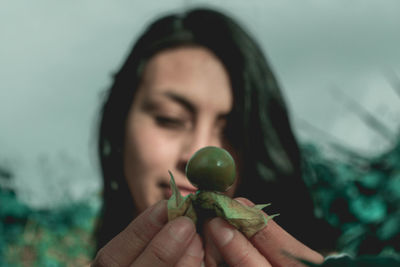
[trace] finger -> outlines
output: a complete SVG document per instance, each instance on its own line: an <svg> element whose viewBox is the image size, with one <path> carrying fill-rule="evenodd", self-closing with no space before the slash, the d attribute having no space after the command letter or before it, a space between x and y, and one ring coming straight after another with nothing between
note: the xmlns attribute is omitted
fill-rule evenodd
<svg viewBox="0 0 400 267"><path fill-rule="evenodd" d="M133 221L119 234L103 247L97 254L92 266L128 266L140 255L147 245L162 228L167 222L167 203L164 199L146 210Z"/></svg>
<svg viewBox="0 0 400 267"><path fill-rule="evenodd" d="M217 266L222 263L224 262L224 260L222 256L211 237L212 234L210 232L210 227L208 227L208 223L210 221L207 221L204 225L203 230L203 234L204 232L203 238L205 254L204 260L205 262L205 266Z"/></svg>
<svg viewBox="0 0 400 267"><path fill-rule="evenodd" d="M213 218L208 224L208 225L212 240L220 252L225 262L230 266L253 266L257 267L264 266L271 266L268 262L249 241L247 238L232 226L222 219L220 218Z"/></svg>
<svg viewBox="0 0 400 267"><path fill-rule="evenodd" d="M268 222L267 226L256 234L250 239L253 245L266 257L267 257L272 264L283 263L283 266L287 266L295 262L299 262L293 257L304 259L314 263L323 263L323 256L308 247L293 237L272 220ZM288 255L294 256L290 258Z"/></svg>
<svg viewBox="0 0 400 267"><path fill-rule="evenodd" d="M267 226L254 235L250 240L253 245L268 259L273 266L303 266L293 257L296 257L316 263L323 263L323 256L305 245L292 236L282 228L273 220L268 220ZM237 200L243 204L249 206L254 206L254 203L244 198L238 198ZM294 256L290 258L288 255ZM267 216L267 213L262 212Z"/></svg>
<svg viewBox="0 0 400 267"><path fill-rule="evenodd" d="M243 204L243 205L250 206L250 207L255 205L254 203L247 199L242 197L238 197L236 198L235 199L235 200Z"/></svg>
<svg viewBox="0 0 400 267"><path fill-rule="evenodd" d="M192 220L187 217L178 217L178 218L170 222L156 235L143 252L133 263L131 266L174 266L182 256L195 236L196 232L195 226Z"/></svg>
<svg viewBox="0 0 400 267"><path fill-rule="evenodd" d="M182 257L175 266L176 267L196 266L200 266L203 261L204 255L204 250L202 244L201 238L197 233L192 240L189 246Z"/></svg>

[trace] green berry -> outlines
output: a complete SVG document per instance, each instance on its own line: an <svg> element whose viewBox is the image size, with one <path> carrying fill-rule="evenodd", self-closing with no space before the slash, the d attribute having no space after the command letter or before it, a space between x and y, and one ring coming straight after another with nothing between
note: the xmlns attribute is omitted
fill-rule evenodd
<svg viewBox="0 0 400 267"><path fill-rule="evenodd" d="M197 151L189 160L186 167L186 175L191 183L199 189L202 190L218 191L223 192L228 190L235 180L236 172L235 164L233 159L229 152L224 149L212 146L208 146Z"/></svg>

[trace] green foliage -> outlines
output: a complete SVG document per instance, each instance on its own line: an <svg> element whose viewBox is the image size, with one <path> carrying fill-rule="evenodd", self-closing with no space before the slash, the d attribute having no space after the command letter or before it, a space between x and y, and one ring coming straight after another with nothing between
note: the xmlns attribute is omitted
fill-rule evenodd
<svg viewBox="0 0 400 267"><path fill-rule="evenodd" d="M84 203L75 203L57 210L34 210L19 202L14 193L9 190L0 190L0 217L1 221L0 228L0 266L82 266L88 263L92 257L94 246L94 241L92 235L93 228L98 212L98 198Z"/></svg>
<svg viewBox="0 0 400 267"><path fill-rule="evenodd" d="M326 259L324 263L319 265L310 263L306 261L302 261L305 265L312 267L396 267L400 266L400 258L396 257L380 256L362 256L354 258L347 256L341 256L343 257L331 258Z"/></svg>
<svg viewBox="0 0 400 267"><path fill-rule="evenodd" d="M304 170L306 181L315 203L317 216L325 219L342 233L337 244L337 250L354 256L366 254L383 255L400 253L400 143L388 152L376 158L338 161L330 160L323 156L315 146L309 145L304 145L302 150L306 162Z"/></svg>

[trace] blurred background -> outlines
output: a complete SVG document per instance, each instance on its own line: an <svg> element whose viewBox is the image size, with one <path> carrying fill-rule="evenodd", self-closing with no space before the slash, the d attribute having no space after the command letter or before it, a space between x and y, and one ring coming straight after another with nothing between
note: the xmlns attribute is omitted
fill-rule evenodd
<svg viewBox="0 0 400 267"><path fill-rule="evenodd" d="M351 160L360 159L369 166L389 153L397 153L400 124L400 15L400 2L396 0L376 1L371 0L335 1L307 0L299 2L284 0L212 0L114 1L52 1L48 0L22 1L2 0L0 5L0 187L3 192L0 201L0 212L3 224L0 228L0 251L11 260L22 253L25 258L25 264L41 262L42 266L57 266L68 258L59 251L48 253L52 238L69 233L71 225L81 225L82 231L92 229L95 215L101 204L98 197L101 187L96 151L98 116L104 93L111 84L113 74L117 71L138 35L154 18L166 12L183 10L195 6L207 6L216 8L234 16L259 41L281 84L291 112L291 118L297 134L302 143L317 148L319 159L340 161L348 167ZM87 253L71 250L75 243L83 244L79 238L65 241L65 251L84 262L90 253L90 235L87 234ZM399 165L394 165L388 174L396 176L396 184L400 191ZM42 244L40 254L31 250ZM65 213L53 215L61 209ZM72 213L81 215L71 219ZM42 226L52 231L40 230Z"/></svg>

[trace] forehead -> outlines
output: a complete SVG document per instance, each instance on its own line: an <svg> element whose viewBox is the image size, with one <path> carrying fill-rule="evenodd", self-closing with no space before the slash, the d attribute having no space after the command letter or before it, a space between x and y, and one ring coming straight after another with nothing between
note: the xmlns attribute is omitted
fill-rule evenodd
<svg viewBox="0 0 400 267"><path fill-rule="evenodd" d="M233 96L229 76L224 66L218 58L210 51L202 47L180 47L178 48L170 49L160 52L151 58L145 68L143 76L142 85L145 88L146 94L163 94L167 91L171 91L182 96L195 103L204 104L208 103L208 106L217 106L221 112L228 112L232 109Z"/></svg>

